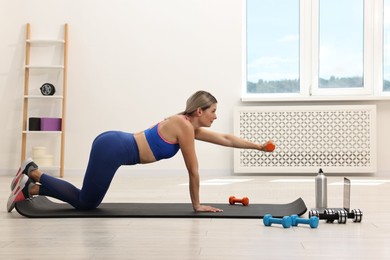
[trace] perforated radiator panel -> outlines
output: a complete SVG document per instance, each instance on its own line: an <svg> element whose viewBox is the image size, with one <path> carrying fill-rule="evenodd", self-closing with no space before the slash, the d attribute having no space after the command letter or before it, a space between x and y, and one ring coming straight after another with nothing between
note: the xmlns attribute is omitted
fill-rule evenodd
<svg viewBox="0 0 390 260"><path fill-rule="evenodd" d="M371 173L376 171L376 105L355 105L353 106L276 106L242 107L236 108L234 114L234 130L235 134L245 139L260 143L272 139L276 144L276 150L272 153L265 153L254 150L240 149L234 149L234 172L240 173L316 173L321 167L325 172L338 173Z"/></svg>

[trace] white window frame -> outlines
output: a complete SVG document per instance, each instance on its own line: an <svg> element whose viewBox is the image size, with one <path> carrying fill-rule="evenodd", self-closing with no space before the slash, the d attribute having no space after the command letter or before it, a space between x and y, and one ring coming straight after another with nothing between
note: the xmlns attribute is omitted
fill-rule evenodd
<svg viewBox="0 0 390 260"><path fill-rule="evenodd" d="M319 0L300 0L300 93L247 93L247 73L246 68L247 64L246 41L246 0L243 0L243 56L242 73L242 101L314 101L351 100L379 100L390 99L390 93L383 91L383 0L364 0L364 37L363 41L364 55L364 86L361 88L337 88L327 89L318 87L319 49L319 25Z"/></svg>

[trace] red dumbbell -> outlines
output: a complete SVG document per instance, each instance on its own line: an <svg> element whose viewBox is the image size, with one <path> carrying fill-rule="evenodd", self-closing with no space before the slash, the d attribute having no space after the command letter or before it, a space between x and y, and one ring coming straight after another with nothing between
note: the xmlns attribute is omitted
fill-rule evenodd
<svg viewBox="0 0 390 260"><path fill-rule="evenodd" d="M248 197L244 197L241 199L237 198L234 196L230 196L229 199L229 204L232 205L236 203L240 203L244 205L244 206L248 206L249 204L249 199Z"/></svg>
<svg viewBox="0 0 390 260"><path fill-rule="evenodd" d="M266 142L263 146L264 151L269 152L270 152L274 151L276 146L275 145L272 141L267 141L269 142Z"/></svg>

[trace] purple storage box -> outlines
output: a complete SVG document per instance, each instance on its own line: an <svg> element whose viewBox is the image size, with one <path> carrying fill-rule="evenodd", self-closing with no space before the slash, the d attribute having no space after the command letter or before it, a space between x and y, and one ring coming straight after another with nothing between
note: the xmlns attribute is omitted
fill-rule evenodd
<svg viewBox="0 0 390 260"><path fill-rule="evenodd" d="M62 125L62 119L60 118L43 118L45 117L41 118L41 131L61 131Z"/></svg>

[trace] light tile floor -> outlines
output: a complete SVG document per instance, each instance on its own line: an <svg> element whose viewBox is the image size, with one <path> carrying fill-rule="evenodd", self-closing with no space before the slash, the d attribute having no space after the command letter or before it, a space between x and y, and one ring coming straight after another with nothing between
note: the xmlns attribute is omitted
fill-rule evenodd
<svg viewBox="0 0 390 260"><path fill-rule="evenodd" d="M12 176L0 176L0 259L196 259L360 259L390 259L390 202L390 178L364 177L348 177L352 180L351 195L351 208L360 208L364 214L362 223L354 223L349 220L347 224L326 224L323 220L317 229L301 226L285 229L278 226L265 227L260 219L200 219L134 218L84 219L30 219L20 216L15 210L11 213L6 213L6 203L9 193L9 186ZM230 194L239 197L248 196L251 203L287 203L301 196L310 210L314 205L314 176L307 177L237 176L213 176L203 172L202 177L201 198L203 202L226 203ZM118 173L106 197L104 202L189 202L187 176L183 170L183 174L161 174L157 172L150 174L130 174ZM332 207L341 207L343 194L342 177L328 177L328 204ZM81 176L65 176L67 180L80 187L82 180Z"/></svg>

